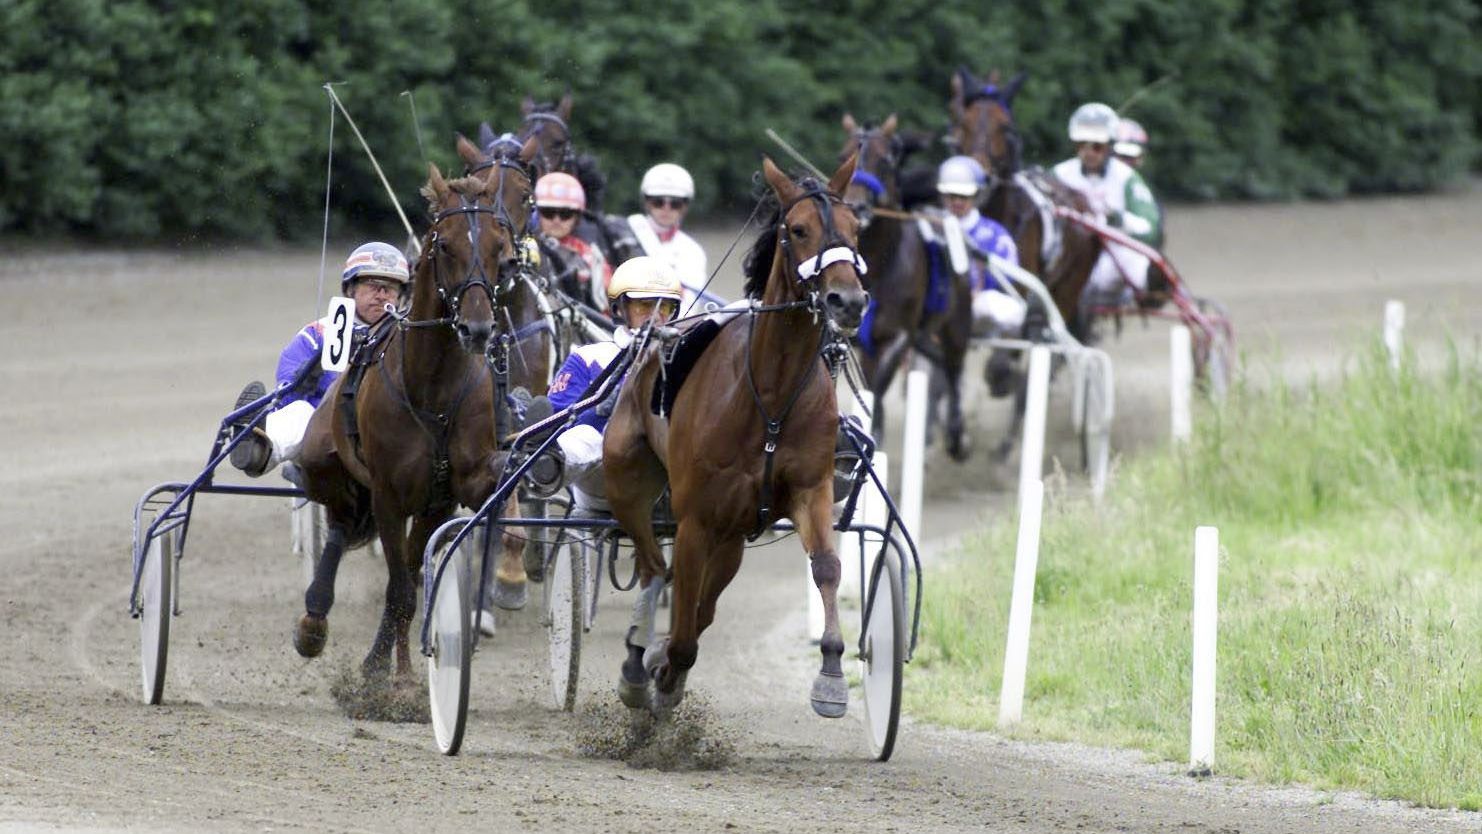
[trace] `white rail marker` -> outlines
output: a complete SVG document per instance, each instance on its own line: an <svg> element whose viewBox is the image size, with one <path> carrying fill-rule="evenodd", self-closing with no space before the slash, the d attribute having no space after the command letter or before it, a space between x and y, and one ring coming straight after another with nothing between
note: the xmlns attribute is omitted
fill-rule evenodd
<svg viewBox="0 0 1482 834"><path fill-rule="evenodd" d="M1027 659L1043 504L1043 481L1035 480L1025 489L1020 508L1020 522L1017 542L1010 615L1004 661L1004 670L1000 695L999 726L1006 727L1021 721Z"/></svg>
<svg viewBox="0 0 1482 834"><path fill-rule="evenodd" d="M1189 440L1192 434L1192 422L1191 407L1193 379L1192 337L1189 328L1183 325L1174 325L1170 331L1171 431L1173 440L1180 442Z"/></svg>
<svg viewBox="0 0 1482 834"><path fill-rule="evenodd" d="M1385 303L1383 326L1383 340L1388 356L1390 368L1394 372L1398 372L1401 364L1404 325L1405 321L1405 306L1403 302L1398 300L1389 300Z"/></svg>
<svg viewBox="0 0 1482 834"><path fill-rule="evenodd" d="M1217 527L1199 526L1195 532L1192 692L1190 750L1190 773L1197 776L1211 774L1214 765L1216 686L1217 584L1219 540Z"/></svg>
<svg viewBox="0 0 1482 834"><path fill-rule="evenodd" d="M1050 359L1050 350L1042 345L1031 348L1029 357L1027 398L1021 446L1021 455L1019 485L1019 501L1022 508L1030 484L1039 482L1042 476Z"/></svg>
<svg viewBox="0 0 1482 834"><path fill-rule="evenodd" d="M909 372L907 376L905 407L905 418L903 424L901 493L900 511L904 525L913 539L920 542L924 486L925 443L930 381L929 371L917 369Z"/></svg>

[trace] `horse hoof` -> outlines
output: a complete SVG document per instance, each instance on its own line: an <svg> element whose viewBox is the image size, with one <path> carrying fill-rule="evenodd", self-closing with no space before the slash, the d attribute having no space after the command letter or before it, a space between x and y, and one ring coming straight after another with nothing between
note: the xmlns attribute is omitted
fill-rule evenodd
<svg viewBox="0 0 1482 834"><path fill-rule="evenodd" d="M538 546L532 542L527 542L523 555L523 566L527 579L532 582L541 583L544 579L545 558L544 547Z"/></svg>
<svg viewBox="0 0 1482 834"><path fill-rule="evenodd" d="M654 677L658 671L667 665L667 651L669 640L665 637L653 643L644 650L642 661L644 670L650 677Z"/></svg>
<svg viewBox="0 0 1482 834"><path fill-rule="evenodd" d="M846 714L848 701L848 687L842 674L820 673L814 681L811 694L811 706L819 716L827 718L840 718Z"/></svg>
<svg viewBox="0 0 1482 834"><path fill-rule="evenodd" d="M509 583L502 579L496 579L495 585L492 596L492 603L501 609L515 611L523 609L528 601L528 591L526 583Z"/></svg>
<svg viewBox="0 0 1482 834"><path fill-rule="evenodd" d="M327 619L306 613L300 619L294 634L293 643L298 654L305 658L313 658L321 655L327 640Z"/></svg>
<svg viewBox="0 0 1482 834"><path fill-rule="evenodd" d="M617 689L620 700L623 704L631 709L644 709L649 708L650 704L647 681L637 682L632 682L620 675Z"/></svg>
<svg viewBox="0 0 1482 834"><path fill-rule="evenodd" d="M968 460L971 455L971 447L960 438L948 443L948 453L953 460L960 463Z"/></svg>
<svg viewBox="0 0 1482 834"><path fill-rule="evenodd" d="M685 680L688 672L681 672L674 675L671 688L666 693L660 684L656 684L650 708L651 713L658 718L665 718L678 706L683 699L685 691ZM659 682L664 678L661 674ZM665 667L666 672L669 667Z"/></svg>

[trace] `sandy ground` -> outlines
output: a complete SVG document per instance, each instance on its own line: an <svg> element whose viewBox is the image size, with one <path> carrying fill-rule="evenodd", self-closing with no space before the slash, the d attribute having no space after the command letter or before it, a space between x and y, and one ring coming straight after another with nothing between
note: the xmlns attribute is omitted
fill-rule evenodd
<svg viewBox="0 0 1482 834"><path fill-rule="evenodd" d="M869 762L857 698L845 720L819 720L806 703L817 654L803 639L804 565L795 541L753 551L725 597L691 679L694 731L641 766L581 752L582 745L621 737L625 718L610 705L628 599L607 597L585 652L578 716L548 707L538 605L501 619L501 632L476 655L472 715L462 756L440 757L427 724L353 721L338 708L329 689L365 652L379 607L384 574L378 562L358 552L343 567L327 654L311 663L294 654L288 636L303 603L299 569L290 552L284 500L206 496L197 505L181 579L182 616L174 623L164 706L140 704L137 624L126 615L131 508L146 486L196 473L219 421L246 380L268 376L279 346L315 311L319 252L234 250L202 254L167 252L11 253L0 266L8 313L0 332L0 530L0 830L520 830L799 830L824 826L875 831L1397 832L1482 830L1482 815L1418 810L1352 796L1184 777L1176 765L1147 764L1139 754L1063 745L1033 745L906 722L892 762ZM1482 189L1474 185L1439 196L1286 206L1173 208L1170 252L1194 287L1230 306L1249 365L1278 367L1289 376L1331 372L1341 352L1377 332L1386 298L1406 301L1410 341L1434 358L1447 333L1473 343L1482 331L1482 276L1474 246ZM1134 323L1109 344L1119 377L1116 447L1125 454L1165 440L1167 429L1167 327ZM933 454L926 525L934 547L998 512L1013 474L980 455L964 466ZM1002 404L986 404L976 381L974 427L981 451L1002 429ZM1063 383L1053 394L1051 453L1071 456ZM666 770L687 748L712 753L699 769ZM718 256L730 235L704 237Z"/></svg>

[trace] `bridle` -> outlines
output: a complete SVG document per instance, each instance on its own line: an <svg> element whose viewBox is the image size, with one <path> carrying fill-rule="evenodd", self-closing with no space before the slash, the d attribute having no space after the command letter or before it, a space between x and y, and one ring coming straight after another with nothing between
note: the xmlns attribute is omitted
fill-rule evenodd
<svg viewBox="0 0 1482 834"><path fill-rule="evenodd" d="M855 170L850 183L862 186L870 195L870 200L863 205L850 205L859 219L862 229L868 226L872 218L872 211L881 205L889 191L888 184L873 172L870 163L872 138L881 130L877 128L862 128L854 132L857 157ZM893 179L905 147L899 136L892 135L885 151L881 156L878 167L887 179Z"/></svg>
<svg viewBox="0 0 1482 834"><path fill-rule="evenodd" d="M556 171L571 172L575 171L575 154L570 141L571 132L567 124L556 113L547 111L538 111L527 114L524 118L525 129L521 135L520 139L539 138L538 172L542 174ZM553 161L547 150L544 131L547 126L553 126L560 129L565 138L565 143L559 156Z"/></svg>
<svg viewBox="0 0 1482 834"><path fill-rule="evenodd" d="M960 142L955 142L956 152L974 154L981 152L988 165L989 188L993 187L994 181L1008 178L1018 171L1022 154L1022 137L1014 120L1010 101L996 85L982 85L970 95L964 98L962 128L966 128L967 112L975 103L985 100L1000 106L1008 118L999 126L1005 151L994 155L992 137L994 127L988 120L990 114L986 107L979 110L976 119L976 140L971 147L963 149Z"/></svg>
<svg viewBox="0 0 1482 834"><path fill-rule="evenodd" d="M854 244L847 241L834 224L832 206L839 205L854 210L838 197L832 194L817 180L808 178L798 184L804 191L781 209L778 232L778 242L784 253L788 275L795 275L806 296L804 300L792 303L791 307L804 307L814 314L815 320L821 313L832 328L836 328L826 308L819 299L819 278L827 267L835 263L850 262L860 276L867 273L867 265ZM822 243L817 254L800 261L794 250L787 217L791 210L805 200L815 201L823 231Z"/></svg>
<svg viewBox="0 0 1482 834"><path fill-rule="evenodd" d="M504 204L505 171L514 171L530 182L532 173L518 159L499 154L471 170L472 174L495 166L499 169L497 187L492 195L479 194L470 201L467 195L459 193L460 206L442 209L433 216L423 257L430 258L438 294L450 315L442 318L416 321L403 318L400 322L401 327L422 327L450 325L456 330L461 323L461 303L468 290L478 288L485 293L492 306L497 307L499 299L511 291L521 271L527 268L525 248L517 243L524 231L509 214ZM467 271L459 283L449 289L442 277L440 255L448 250L438 226L444 221L455 216L467 217L468 237L472 258ZM517 259L499 264L495 271L496 282L492 283L482 257L480 242L482 231L479 215L490 215L504 231L508 240L514 243ZM492 205L486 207L480 203L487 197Z"/></svg>

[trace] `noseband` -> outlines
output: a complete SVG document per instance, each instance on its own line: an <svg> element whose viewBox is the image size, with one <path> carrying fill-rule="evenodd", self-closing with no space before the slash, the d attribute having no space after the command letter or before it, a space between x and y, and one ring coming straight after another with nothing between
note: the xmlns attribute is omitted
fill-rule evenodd
<svg viewBox="0 0 1482 834"><path fill-rule="evenodd" d="M809 297L805 304L817 315L822 306L818 300L818 278L829 265L842 262L851 262L859 275L867 274L867 265L855 246L844 239L835 226L831 210L833 204L844 205L843 201L831 194L817 181L805 180L801 185L805 192L783 208L779 225L779 243L785 254L789 274L794 274ZM793 247L786 217L795 206L805 200L815 200L823 230L823 243L816 255L799 261Z"/></svg>

